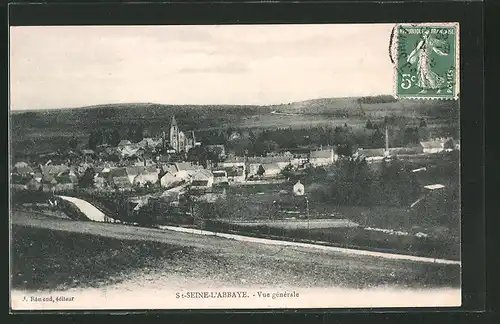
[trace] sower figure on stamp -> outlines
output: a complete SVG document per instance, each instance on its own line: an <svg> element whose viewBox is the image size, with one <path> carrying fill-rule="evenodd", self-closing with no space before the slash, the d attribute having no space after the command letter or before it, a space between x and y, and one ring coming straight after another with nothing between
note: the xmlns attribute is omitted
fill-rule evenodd
<svg viewBox="0 0 500 324"><path fill-rule="evenodd" d="M422 39L408 57L407 62L417 65L417 79L418 77L417 85L422 89L419 93L425 93L429 90L436 90L439 94L446 85L446 80L431 70L431 61L430 57L432 52L434 52L441 56L446 56L449 54L439 48L447 45L446 41L435 38L430 35L430 29L426 29L423 34Z"/></svg>

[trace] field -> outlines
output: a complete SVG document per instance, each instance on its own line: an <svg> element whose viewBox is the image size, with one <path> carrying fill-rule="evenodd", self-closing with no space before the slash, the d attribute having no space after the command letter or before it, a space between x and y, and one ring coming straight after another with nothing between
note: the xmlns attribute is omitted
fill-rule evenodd
<svg viewBox="0 0 500 324"><path fill-rule="evenodd" d="M445 265L396 261L369 257L351 256L335 253L252 244L180 233L164 233L149 229L83 222L77 227L71 226L73 221L45 220L39 222L42 226L62 228L57 230L14 225L12 232L12 260L11 277L13 289L32 290L67 290L72 288L101 287L120 284L126 288L132 285L161 287L165 289L177 289L182 286L193 285L208 287L220 287L235 285L253 287L336 287L361 288L390 286L397 288L446 287L460 287L460 267L456 265ZM15 217L20 223L21 214ZM22 222L32 223L28 218Z"/></svg>
<svg viewBox="0 0 500 324"><path fill-rule="evenodd" d="M294 229L319 229L338 228L355 227L359 225L348 220L340 219L314 219L309 221L305 220L293 220L253 221L228 221L229 224L233 224L242 227L254 227L263 226L271 228L283 229L287 230Z"/></svg>
<svg viewBox="0 0 500 324"><path fill-rule="evenodd" d="M235 233L250 236L292 241L307 242L331 246L401 254L435 258L441 258L455 260L460 260L460 241L449 236L434 237L422 237L413 232L387 230L349 226L314 226L315 224L308 229L306 221L300 224L303 226L280 226L281 224L257 223L253 224L238 222L210 220L205 222L203 228L211 231Z"/></svg>

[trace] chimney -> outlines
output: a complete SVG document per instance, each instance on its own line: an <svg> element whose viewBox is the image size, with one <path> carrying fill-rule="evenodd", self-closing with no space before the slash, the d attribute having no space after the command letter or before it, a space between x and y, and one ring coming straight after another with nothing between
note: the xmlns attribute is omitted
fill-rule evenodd
<svg viewBox="0 0 500 324"><path fill-rule="evenodd" d="M385 151L388 152L389 150L389 141L388 128L386 124L385 131Z"/></svg>

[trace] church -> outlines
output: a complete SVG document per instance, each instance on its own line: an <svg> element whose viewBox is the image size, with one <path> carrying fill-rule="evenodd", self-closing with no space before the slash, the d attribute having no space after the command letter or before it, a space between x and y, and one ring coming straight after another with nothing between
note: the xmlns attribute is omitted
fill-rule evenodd
<svg viewBox="0 0 500 324"><path fill-rule="evenodd" d="M169 137L169 141L171 148L177 152L187 152L196 145L196 141L194 131L186 133L180 130L176 121L175 116L173 116L170 127Z"/></svg>

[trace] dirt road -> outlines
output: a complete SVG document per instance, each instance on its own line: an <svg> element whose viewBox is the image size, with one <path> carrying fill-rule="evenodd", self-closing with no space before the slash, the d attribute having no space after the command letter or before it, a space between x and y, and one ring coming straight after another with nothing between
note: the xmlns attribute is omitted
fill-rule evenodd
<svg viewBox="0 0 500 324"><path fill-rule="evenodd" d="M384 259L368 256L347 255L342 253L297 247L268 245L237 241L210 236L195 235L187 233L114 224L75 221L68 219L62 219L24 211L12 211L11 220L17 228L28 227L41 228L70 233L90 234L94 236L117 239L131 242L138 241L154 242L196 251L186 263L191 269L186 276L201 278L207 273L213 274L221 282L240 282L244 280L249 284L276 285L277 283L297 286L318 287L327 287L331 286L356 288L381 286L422 288L427 287L460 287L460 267L456 265L427 264L409 261ZM203 273L195 271L198 269L209 269ZM162 272L166 273L169 269L163 268Z"/></svg>

